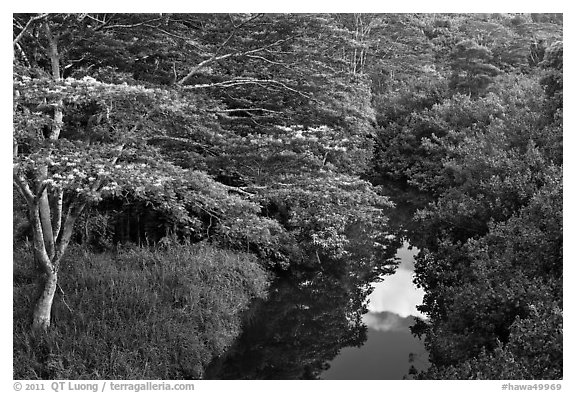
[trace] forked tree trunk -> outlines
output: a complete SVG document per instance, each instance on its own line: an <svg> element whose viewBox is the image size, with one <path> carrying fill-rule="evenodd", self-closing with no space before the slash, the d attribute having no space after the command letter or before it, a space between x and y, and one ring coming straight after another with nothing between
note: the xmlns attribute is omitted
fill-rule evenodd
<svg viewBox="0 0 576 393"><path fill-rule="evenodd" d="M57 280L60 257L68 243L57 252L56 244L62 216L61 193L58 194L56 208L60 210L52 212L48 195L48 190L44 189L38 201L33 206L33 234L35 245L35 256L36 260L44 272L42 286L39 297L34 307L32 319L32 330L46 330L50 327L51 309L57 286ZM45 22L44 26L48 44L47 53L51 61L52 77L55 81L60 80L60 69L58 49L58 38L52 34L49 22ZM61 99L55 104L52 127L47 139L54 141L58 139L62 128L63 113ZM45 164L39 170L39 176L42 181L48 178L48 169ZM72 220L72 226L75 219Z"/></svg>
<svg viewBox="0 0 576 393"><path fill-rule="evenodd" d="M67 248L72 236L74 225L84 208L84 202L71 206L65 220L61 225L62 230L57 240L54 255L49 255L47 251L42 232L42 226L40 220L40 209L36 207L32 215L32 224L35 258L39 264L43 271L40 291L40 295L35 304L32 317L32 330L36 331L47 330L50 326L51 310L58 282L58 273L61 259ZM62 217L61 212L57 215ZM57 227L61 227L58 222Z"/></svg>
<svg viewBox="0 0 576 393"><path fill-rule="evenodd" d="M42 272L42 279L39 290L40 295L35 304L32 316L32 328L34 331L45 330L50 326L50 312L57 284L57 268L52 264L51 259L47 252L43 234L39 202L38 197L29 201L29 215L32 232L34 255L35 260Z"/></svg>
<svg viewBox="0 0 576 393"><path fill-rule="evenodd" d="M24 195L28 195L30 220L32 228L34 255L35 259L42 271L42 280L40 286L40 295L35 303L32 315L32 330L38 331L47 330L50 326L51 309L57 287L58 273L61 259L70 241L72 235L74 224L80 215L86 203L73 204L69 208L65 219L62 225L55 223L55 230L51 231L52 235L60 231L57 242L52 239L51 243L56 245L53 255L49 255L44 238L39 197L34 197L26 184L20 182ZM62 215L60 210L55 216L61 219ZM61 209L62 205L58 202L56 205ZM62 230L58 230L61 226Z"/></svg>

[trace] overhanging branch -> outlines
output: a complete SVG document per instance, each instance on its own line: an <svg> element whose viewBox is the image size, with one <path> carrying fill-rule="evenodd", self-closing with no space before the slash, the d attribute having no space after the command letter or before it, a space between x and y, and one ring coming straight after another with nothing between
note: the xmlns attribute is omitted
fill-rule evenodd
<svg viewBox="0 0 576 393"><path fill-rule="evenodd" d="M268 109L262 108L237 108L235 109L227 109L209 110L206 112L213 113L224 113L243 112L265 112L279 114L283 114L283 112Z"/></svg>
<svg viewBox="0 0 576 393"><path fill-rule="evenodd" d="M241 78L240 78L237 78L226 81L210 83L206 84L190 85L185 86L182 88L189 90L207 88L217 87L226 88L237 86L252 84L263 85L269 84L278 86L284 89L295 93L299 95L308 99L312 99L312 96L308 94L295 89L290 87L284 83L276 80L270 79Z"/></svg>

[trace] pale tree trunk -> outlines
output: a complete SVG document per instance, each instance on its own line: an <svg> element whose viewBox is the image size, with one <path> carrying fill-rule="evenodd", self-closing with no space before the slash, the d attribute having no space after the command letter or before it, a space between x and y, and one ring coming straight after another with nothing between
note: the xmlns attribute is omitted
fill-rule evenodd
<svg viewBox="0 0 576 393"><path fill-rule="evenodd" d="M53 222L48 195L46 188L41 195L39 206L40 210L40 218L42 226L42 232L44 239L46 250L50 258L53 258L55 253L55 242L57 234L53 234ZM56 81L60 80L60 68L58 48L58 37L53 34L50 28L50 24L47 20L44 24L45 32L48 42L47 54L50 59L51 63L52 78ZM63 103L60 99L54 106L53 122L48 139L52 141L58 140L63 124L63 114L62 107ZM40 180L45 180L48 176L48 167L45 165L39 169Z"/></svg>
<svg viewBox="0 0 576 393"><path fill-rule="evenodd" d="M74 225L81 213L85 205L84 203L72 204L69 208L64 222L62 223L61 203L56 204L60 210L55 212L54 216L59 218L58 222L53 223L55 227L52 233L61 232L57 240L52 239L52 244L55 244L53 255L49 254L44 238L40 206L41 198L36 197L29 202L30 220L32 225L34 253L35 259L42 270L42 279L40 283L40 294L33 309L32 322L32 330L37 331L45 331L50 327L51 311L54 298L58 283L58 273L61 259L65 252L72 236Z"/></svg>
<svg viewBox="0 0 576 393"><path fill-rule="evenodd" d="M28 203L29 217L32 225L34 254L34 258L42 273L39 285L39 296L35 304L32 315L32 329L36 331L44 331L49 328L51 321L51 310L58 283L58 271L61 258L70 240L74 223L82 211L83 205L78 209L70 209L64 223L62 223L63 190L49 190L43 183L48 177L48 165L42 165L36 172L36 182L29 183L23 176L17 176L16 183ZM48 42L47 53L51 63L52 78L56 81L60 80L60 69L58 47L58 37L52 33L49 21L45 21L43 27ZM53 103L54 109L52 126L47 139L51 141L57 141L62 129L63 119L62 100ZM36 183L39 188L35 190L30 185ZM49 199L49 192L55 194ZM13 152L18 152L16 147ZM60 233L62 226L64 230ZM50 149L47 154L51 154Z"/></svg>
<svg viewBox="0 0 576 393"><path fill-rule="evenodd" d="M54 237L52 229L51 211L48 196L48 191L45 189L42 194L39 201L39 216L41 223L42 229L42 233L46 250L48 254L49 258L53 258L55 250ZM45 180L48 176L48 169L46 165L43 165L40 169L40 179Z"/></svg>
<svg viewBox="0 0 576 393"><path fill-rule="evenodd" d="M34 307L32 319L32 331L45 331L50 327L51 317L51 311L54 297L57 287L57 271L46 275L45 276L42 284L43 288L41 294Z"/></svg>
<svg viewBox="0 0 576 393"><path fill-rule="evenodd" d="M72 236L74 225L84 209L86 202L78 198L73 198L64 205L64 189L48 186L49 173L47 165L43 165L38 168L33 176L19 172L18 164L14 166L13 180L15 185L27 202L30 223L32 227L34 258L41 271L39 294L32 313L32 329L36 331L46 331L51 325L51 310L58 284L58 274L61 259L67 248ZM50 59L52 68L52 76L55 81L60 80L60 70L58 48L58 37L51 32L49 21L45 21L44 29L48 43L47 54ZM63 118L63 102L60 100L52 103L54 107L53 121L50 133L46 138L50 141L57 141L62 130ZM125 145L121 145L110 164L115 165ZM102 185L103 179L99 179L92 185L92 191L97 192ZM13 153L15 157L19 154L17 141L14 139ZM50 157L52 153L49 148L46 154Z"/></svg>
<svg viewBox="0 0 576 393"><path fill-rule="evenodd" d="M34 257L37 263L42 270L42 275L43 279L40 283L40 295L33 309L32 322L32 329L35 331L46 330L50 325L50 314L57 283L57 268L53 265L50 257L47 252L42 229L42 224L40 216L40 201L36 196L28 202L30 217L30 221L32 225L32 237L33 241ZM28 187L24 183L23 188Z"/></svg>

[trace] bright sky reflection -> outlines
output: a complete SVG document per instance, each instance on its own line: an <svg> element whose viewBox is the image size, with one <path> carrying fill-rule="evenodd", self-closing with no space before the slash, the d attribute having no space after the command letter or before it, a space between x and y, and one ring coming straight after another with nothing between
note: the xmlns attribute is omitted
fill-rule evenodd
<svg viewBox="0 0 576 393"><path fill-rule="evenodd" d="M408 249L409 244L405 242L402 248L398 250L396 256L402 260L396 272L392 275L386 276L382 282L373 284L375 289L369 297L370 302L368 306L369 312L391 312L397 314L402 317L413 316L423 317L422 313L416 310L416 305L421 304L424 295L424 291L416 287L413 283L413 258L418 252L417 248ZM368 326L371 327L369 323L372 318L365 318Z"/></svg>
<svg viewBox="0 0 576 393"><path fill-rule="evenodd" d="M343 348L336 357L330 363L330 368L321 374L322 379L333 379L356 380L365 379L398 380L404 378L412 364L409 360L409 353L417 355L419 369L428 368L427 354L422 341L413 336L410 332L410 327L414 321L410 316L424 316L416 310L416 306L422 303L424 292L416 288L412 281L414 265L413 257L419 251L415 249L408 250L409 244L405 243L402 248L397 251L396 256L402 261L393 275L386 276L382 282L374 284L375 289L369 298L368 313L363 315L363 321L368 327L366 342L360 348L352 347Z"/></svg>

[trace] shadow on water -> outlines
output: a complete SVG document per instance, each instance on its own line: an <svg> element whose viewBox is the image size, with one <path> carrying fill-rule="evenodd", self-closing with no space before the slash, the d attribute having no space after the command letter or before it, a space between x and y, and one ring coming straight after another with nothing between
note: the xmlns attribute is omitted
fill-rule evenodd
<svg viewBox="0 0 576 393"><path fill-rule="evenodd" d="M367 329L362 320L362 314L367 311L363 302L367 289L352 288L346 284L345 280L340 280L320 272L302 274L296 279L281 279L272 287L268 300L254 305L249 312L248 320L242 334L230 350L225 358L217 360L208 368L206 377L218 379L315 379L328 365L328 361L334 358L341 347L358 346L365 342Z"/></svg>
<svg viewBox="0 0 576 393"><path fill-rule="evenodd" d="M386 311L376 312L368 309L368 299L378 281L394 272L398 265L397 250L404 247L407 236L407 224L415 208L411 203L402 204L397 202L397 207L386 213L390 217L388 231L381 240L385 247L376 249L363 238L361 229L356 230L357 235L349 257L338 261L323 261L321 271L296 271L288 277L278 278L271 287L267 299L254 302L245 314L243 331L227 353L213 361L206 370L205 378L210 379L400 379L408 373L407 354L418 350L410 340L408 328L413 322L413 317L403 317ZM394 368L394 373L367 374L361 371L370 368ZM390 362L390 355L406 357L406 362ZM382 364L381 356L386 353L389 357ZM349 370L342 374L341 369Z"/></svg>

